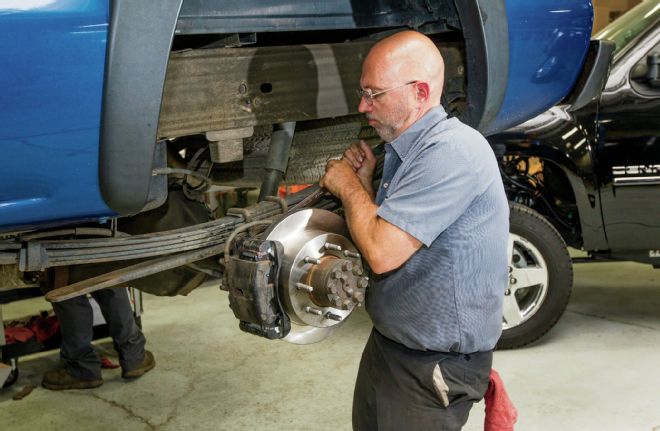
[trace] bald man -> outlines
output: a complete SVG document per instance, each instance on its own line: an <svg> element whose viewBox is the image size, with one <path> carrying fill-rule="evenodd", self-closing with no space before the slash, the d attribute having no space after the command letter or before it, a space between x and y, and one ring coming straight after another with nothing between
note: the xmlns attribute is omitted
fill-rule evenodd
<svg viewBox="0 0 660 431"><path fill-rule="evenodd" d="M341 199L352 238L374 273L367 291L366 306L374 326L362 356L355 389L353 407L353 428L360 431L373 430L460 430L467 420L471 406L482 398L488 386L493 349L501 333L503 294L507 287L508 204L495 157L488 143L478 132L454 118L449 118L440 103L444 77L443 59L435 44L423 34L404 30L374 45L364 62L360 82L359 110L386 143L383 174L378 191L373 191L372 182L376 160L369 146L362 142L347 149L342 159L328 162L321 185Z"/></svg>

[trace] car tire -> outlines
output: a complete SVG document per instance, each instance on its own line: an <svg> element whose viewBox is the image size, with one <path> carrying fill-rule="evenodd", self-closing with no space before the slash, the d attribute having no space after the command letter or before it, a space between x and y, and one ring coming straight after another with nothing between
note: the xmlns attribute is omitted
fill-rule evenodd
<svg viewBox="0 0 660 431"><path fill-rule="evenodd" d="M503 332L497 345L497 349L510 349L520 347L536 341L548 332L559 320L566 308L571 294L573 279L572 262L565 243L560 234L542 215L531 209L520 204L510 203L510 230L508 250L509 262L509 285L505 293L503 308Z"/></svg>

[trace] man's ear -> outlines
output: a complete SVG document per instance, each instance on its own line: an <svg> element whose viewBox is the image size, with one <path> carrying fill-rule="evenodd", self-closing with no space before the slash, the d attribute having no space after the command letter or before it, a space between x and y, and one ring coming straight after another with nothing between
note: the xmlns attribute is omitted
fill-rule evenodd
<svg viewBox="0 0 660 431"><path fill-rule="evenodd" d="M416 92L416 97L417 101L421 103L425 103L429 99L430 95L430 88L428 83L419 81L415 84Z"/></svg>

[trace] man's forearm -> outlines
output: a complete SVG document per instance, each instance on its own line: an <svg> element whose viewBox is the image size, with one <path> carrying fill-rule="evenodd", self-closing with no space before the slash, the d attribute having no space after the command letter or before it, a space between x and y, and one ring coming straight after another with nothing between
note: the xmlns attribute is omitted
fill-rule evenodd
<svg viewBox="0 0 660 431"><path fill-rule="evenodd" d="M378 207L362 184L356 181L349 184L342 190L341 197L346 219L351 237L374 273L382 273L394 270L407 261L412 254L422 246L421 242L407 233L378 216Z"/></svg>
<svg viewBox="0 0 660 431"><path fill-rule="evenodd" d="M366 189L363 184L353 183L343 191L341 198L349 230L352 238L368 263L373 267L377 257L374 253L376 242L378 219L377 213L378 207L375 203L372 195L373 189Z"/></svg>
<svg viewBox="0 0 660 431"><path fill-rule="evenodd" d="M375 194L373 186L373 179L370 175L368 178L364 178L360 175L360 181L367 194L369 195L371 202L375 201Z"/></svg>
<svg viewBox="0 0 660 431"><path fill-rule="evenodd" d="M378 205L374 203L373 189L364 185L363 180L353 169L349 162L342 160L330 160L326 166L326 173L320 181L320 185L341 199L345 212L347 224L353 240L373 271L377 273L384 273L397 268L407 260L423 244L401 229L378 216Z"/></svg>

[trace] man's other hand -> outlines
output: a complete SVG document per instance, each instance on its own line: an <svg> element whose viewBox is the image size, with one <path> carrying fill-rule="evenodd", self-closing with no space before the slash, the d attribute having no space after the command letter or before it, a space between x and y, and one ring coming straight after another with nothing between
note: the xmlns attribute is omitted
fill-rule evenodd
<svg viewBox="0 0 660 431"><path fill-rule="evenodd" d="M339 160L331 160L327 162L325 175L319 180L319 185L327 190L335 196L343 200L343 194L348 193L357 188L361 188L361 181L351 163L344 159Z"/></svg>
<svg viewBox="0 0 660 431"><path fill-rule="evenodd" d="M358 143L353 144L343 153L343 159L349 162L360 179L361 183L369 190L372 188L373 174L376 164L376 159L371 148L362 140Z"/></svg>

